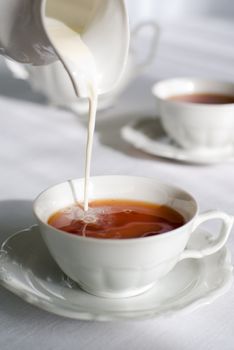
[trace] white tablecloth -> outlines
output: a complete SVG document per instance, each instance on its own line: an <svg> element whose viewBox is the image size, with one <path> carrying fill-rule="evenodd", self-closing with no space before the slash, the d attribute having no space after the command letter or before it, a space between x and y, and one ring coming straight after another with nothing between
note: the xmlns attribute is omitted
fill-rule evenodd
<svg viewBox="0 0 234 350"><path fill-rule="evenodd" d="M183 21L164 25L157 58L151 70L143 77L137 79L120 99L114 108L99 115L93 153L92 174L130 174L156 177L164 181L173 183L183 187L194 194L198 200L202 211L210 208L223 210L234 214L234 163L211 166L196 166L161 160L134 149L120 138L120 127L133 118L155 114L154 101L150 93L151 84L158 79L174 76L204 76L234 81L234 24L215 21L193 20L183 23ZM46 107L41 96L33 94L26 83L13 80L1 65L0 79L0 158L1 162L0 175L0 236L1 242L13 232L30 225L34 222L31 206L33 198L46 187L69 178L81 177L83 173L84 153L86 134L85 124L69 112ZM50 314L26 303L3 288L0 288L0 350L54 349L59 350L67 349L112 350L118 349L197 350L230 350L234 348L234 288L214 303L206 306L188 315L177 315L173 317L138 322L106 323L74 321ZM234 233L227 244L234 255Z"/></svg>

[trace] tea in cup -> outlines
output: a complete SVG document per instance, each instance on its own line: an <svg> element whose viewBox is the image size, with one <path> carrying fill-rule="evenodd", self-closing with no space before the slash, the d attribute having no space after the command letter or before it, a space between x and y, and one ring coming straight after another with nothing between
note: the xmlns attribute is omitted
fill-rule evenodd
<svg viewBox="0 0 234 350"><path fill-rule="evenodd" d="M206 149L215 150L233 146L234 138L234 84L225 82L214 81L196 78L178 78L158 82L153 87L152 91L157 100L158 109L162 125L168 135L179 145L186 149Z"/></svg>
<svg viewBox="0 0 234 350"><path fill-rule="evenodd" d="M88 212L83 212L82 207L78 204L83 202L83 193L84 179L79 179L68 181L54 186L41 193L34 203L34 210L42 236L51 254L64 273L79 284L82 289L97 296L114 298L134 296L144 292L152 287L180 261L187 258L200 258L215 253L225 244L230 233L234 220L232 216L219 211L212 211L202 214L198 214L198 205L195 199L188 193L182 189L169 185L164 184L152 178L125 176L102 176L91 177L89 197L90 201L90 208ZM185 249L191 235L199 225L208 220L219 219L223 222L218 238L211 242L209 246L194 250Z"/></svg>

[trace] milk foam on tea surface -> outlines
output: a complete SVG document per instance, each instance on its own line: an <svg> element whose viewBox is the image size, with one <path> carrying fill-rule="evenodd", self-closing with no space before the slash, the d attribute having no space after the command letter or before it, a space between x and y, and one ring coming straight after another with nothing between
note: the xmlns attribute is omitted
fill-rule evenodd
<svg viewBox="0 0 234 350"><path fill-rule="evenodd" d="M55 48L61 57L63 62L62 62L70 77L76 94L80 97L84 97L88 98L89 104L89 118L87 139L86 150L85 171L84 200L84 211L88 211L88 192L90 172L91 159L94 133L96 116L98 95L97 90L97 79L98 75L95 60L91 52L82 39L79 33L71 29L62 22L51 18L47 18L46 23L47 30Z"/></svg>

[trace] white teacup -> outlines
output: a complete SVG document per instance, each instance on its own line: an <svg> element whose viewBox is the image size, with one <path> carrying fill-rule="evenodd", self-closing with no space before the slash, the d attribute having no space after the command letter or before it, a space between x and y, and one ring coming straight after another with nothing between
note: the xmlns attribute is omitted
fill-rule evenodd
<svg viewBox="0 0 234 350"><path fill-rule="evenodd" d="M234 96L234 84L225 82L214 81L196 78L178 78L158 82L153 87L152 91L157 100L158 111L161 119L162 125L168 135L178 144L187 149L218 149L232 146L234 142L234 104L203 104L170 100L171 97L176 96L190 94L200 94L204 93L228 95Z"/></svg>
<svg viewBox="0 0 234 350"><path fill-rule="evenodd" d="M68 108L79 114L87 113L88 105L86 98L77 100L72 84L61 62L59 61L43 66L23 66L18 64L18 63L6 60L7 65L15 78L20 79L28 80L31 86L34 90L43 94L47 97L49 103L55 106ZM136 77L144 72L154 60L159 37L159 27L155 22L147 21L138 24L132 31L131 36L131 42L129 55L124 73L116 84L114 89L108 93L100 95L98 105L98 109L101 110L111 107L120 94L124 91L128 84ZM139 43L141 35L145 30L150 30L151 34L148 47L145 48L146 54L144 60L145 61L137 62L136 46L139 46ZM110 60L110 57L105 57L105 61Z"/></svg>
<svg viewBox="0 0 234 350"><path fill-rule="evenodd" d="M187 192L176 187L164 184L152 178L125 176L102 176L90 178L90 200L103 199L127 199L145 201L170 206L183 215L186 222L183 226L167 233L149 237L130 239L101 239L77 236L56 229L47 223L50 216L59 210L74 203L76 200L83 201L83 179L68 181L54 186L44 191L34 202L34 212L37 218L42 236L51 254L64 273L77 282L83 289L92 294L104 297L127 297L139 294L149 289L162 277L172 270L178 261L189 258L200 258L215 253L224 245L230 233L234 219L229 215L219 211L212 211L198 215L198 205L195 199ZM221 219L223 224L218 237L207 247L194 250L185 249L191 235L202 222L212 219Z"/></svg>

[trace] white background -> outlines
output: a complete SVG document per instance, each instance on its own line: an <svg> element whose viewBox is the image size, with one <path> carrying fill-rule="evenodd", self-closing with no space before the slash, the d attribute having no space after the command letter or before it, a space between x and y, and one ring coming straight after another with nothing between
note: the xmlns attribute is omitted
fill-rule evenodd
<svg viewBox="0 0 234 350"><path fill-rule="evenodd" d="M147 18L153 18L161 21L164 20L174 20L180 18L185 18L189 16L193 17L198 16L203 16L224 18L228 20L232 21L234 17L234 2L231 0L162 0L127 0L126 2L129 9L130 15L133 22L141 20Z"/></svg>

